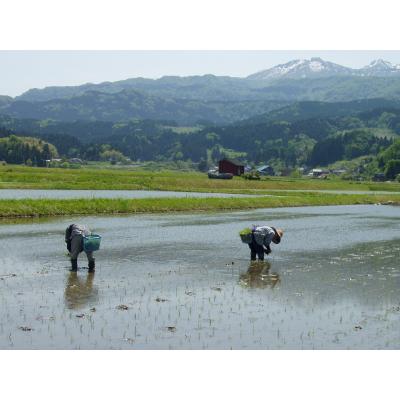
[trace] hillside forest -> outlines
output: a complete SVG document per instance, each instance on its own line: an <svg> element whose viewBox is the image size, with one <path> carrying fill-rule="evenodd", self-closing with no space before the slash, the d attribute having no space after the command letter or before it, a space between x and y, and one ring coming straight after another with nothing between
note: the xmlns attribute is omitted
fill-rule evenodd
<svg viewBox="0 0 400 400"><path fill-rule="evenodd" d="M316 79L274 81L267 84L249 80L205 76L191 79L169 77L156 81L136 80L105 84L101 87L70 87L27 91L21 98L0 97L0 162L40 166L51 166L48 160L77 158L86 161L104 161L121 164L142 163L152 161L172 165L176 168L206 171L214 166L223 157L236 159L252 168L262 165L271 165L277 174L294 174L314 168L340 169L346 179L370 179L379 174L386 179L396 179L400 172L400 92L396 89L400 78L329 77ZM372 88L378 88L375 92L384 97L372 97Z"/></svg>

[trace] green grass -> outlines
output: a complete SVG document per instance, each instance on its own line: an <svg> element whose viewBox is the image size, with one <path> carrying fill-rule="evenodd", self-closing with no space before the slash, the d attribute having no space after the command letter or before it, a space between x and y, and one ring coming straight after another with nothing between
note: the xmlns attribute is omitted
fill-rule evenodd
<svg viewBox="0 0 400 400"><path fill-rule="evenodd" d="M275 177L258 181L248 181L238 177L231 180L210 180L205 173L168 171L151 172L137 169L131 170L91 168L71 169L36 168L32 167L7 165L0 167L0 189L10 188L35 189L89 189L94 190L98 189L115 190L161 190L207 192L244 193L266 193L271 190L361 190L400 191L400 183L351 182L338 179L330 180L321 180L305 178L294 179L296 178Z"/></svg>
<svg viewBox="0 0 400 400"><path fill-rule="evenodd" d="M190 198L123 199L82 199L60 200L33 199L15 200L0 200L0 217L4 218L23 217L39 217L48 216L79 215L124 214L207 211L215 211L294 206L311 206L384 203L389 201L400 204L400 195L346 195L317 193L298 194L279 197L213 198L202 198L198 199Z"/></svg>
<svg viewBox="0 0 400 400"><path fill-rule="evenodd" d="M36 168L20 166L0 166L0 188L45 189L90 189L161 190L256 194L275 193L276 196L267 197L225 198L199 198L113 199L76 199L64 200L44 199L0 200L0 218L57 216L70 215L88 215L177 212L216 211L274 207L364 204L384 203L390 201L400 204L400 195L389 193L393 191L400 191L400 184L391 183L351 182L336 180L321 181L312 179L272 178L259 181L249 181L236 177L231 180L210 180L205 173L166 171L152 172L140 170L122 170L87 168L77 170ZM316 192L307 192L307 190L364 190L387 191L386 195L366 194L336 194ZM299 192L291 192L287 190L299 190Z"/></svg>

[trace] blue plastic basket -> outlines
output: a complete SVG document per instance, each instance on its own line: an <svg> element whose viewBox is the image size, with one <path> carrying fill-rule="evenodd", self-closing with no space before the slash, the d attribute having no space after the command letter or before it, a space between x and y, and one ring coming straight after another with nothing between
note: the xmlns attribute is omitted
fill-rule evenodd
<svg viewBox="0 0 400 400"><path fill-rule="evenodd" d="M101 237L102 236L95 234L91 234L93 235L84 236L83 239L83 250L86 252L92 252L96 251L100 249Z"/></svg>

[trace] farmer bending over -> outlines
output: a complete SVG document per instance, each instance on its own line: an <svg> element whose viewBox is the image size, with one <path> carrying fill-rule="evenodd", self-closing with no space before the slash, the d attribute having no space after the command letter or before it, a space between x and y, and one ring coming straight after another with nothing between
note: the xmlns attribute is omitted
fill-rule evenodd
<svg viewBox="0 0 400 400"><path fill-rule="evenodd" d="M67 227L65 235L65 241L67 245L71 261L71 271L77 271L77 260L79 253L83 251L83 236L87 236L91 234L90 230L85 226L76 224L72 224ZM93 256L93 252L86 252L88 263L89 271L90 273L94 272L95 268L95 260Z"/></svg>
<svg viewBox="0 0 400 400"><path fill-rule="evenodd" d="M271 242L279 244L283 235L283 229L275 229L274 227L264 226L253 227L252 234L252 239L250 244L249 242L249 247L251 251L251 260L256 260L257 255L259 260L264 260L264 253L268 255L272 252L270 246Z"/></svg>

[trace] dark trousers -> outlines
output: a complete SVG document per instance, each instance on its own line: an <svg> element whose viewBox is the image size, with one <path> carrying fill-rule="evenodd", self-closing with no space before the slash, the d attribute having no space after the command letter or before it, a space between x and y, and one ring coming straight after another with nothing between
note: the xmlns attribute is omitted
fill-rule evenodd
<svg viewBox="0 0 400 400"><path fill-rule="evenodd" d="M257 244L253 235L252 241L249 245L250 251L251 249L251 260L256 260L256 257L257 255L259 260L264 260L264 249L262 245Z"/></svg>
<svg viewBox="0 0 400 400"><path fill-rule="evenodd" d="M70 254L71 260L77 260L79 253L83 251L82 237L81 235L77 235L72 237L71 241L71 245ZM87 257L88 261L92 261L94 260L93 253L94 252L85 252Z"/></svg>

